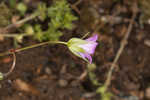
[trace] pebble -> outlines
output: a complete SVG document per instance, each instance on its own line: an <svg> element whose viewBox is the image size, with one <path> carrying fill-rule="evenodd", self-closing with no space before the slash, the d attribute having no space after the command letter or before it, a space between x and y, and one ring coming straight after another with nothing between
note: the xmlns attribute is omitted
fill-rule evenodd
<svg viewBox="0 0 150 100"><path fill-rule="evenodd" d="M45 68L45 73L50 75L51 73L52 75L52 70L48 67Z"/></svg>
<svg viewBox="0 0 150 100"><path fill-rule="evenodd" d="M149 18L147 22L148 22L149 25L150 23L150 19Z"/></svg>
<svg viewBox="0 0 150 100"><path fill-rule="evenodd" d="M138 100L140 99L136 96L129 96L129 97L124 100Z"/></svg>
<svg viewBox="0 0 150 100"><path fill-rule="evenodd" d="M135 36L138 42L139 40L139 42L142 41L145 37L145 33L140 31L136 33L139 33Z"/></svg>
<svg viewBox="0 0 150 100"><path fill-rule="evenodd" d="M78 87L80 84L80 82L76 80L75 80L71 82L71 86L74 87Z"/></svg>
<svg viewBox="0 0 150 100"><path fill-rule="evenodd" d="M149 47L150 47L150 40L144 40L144 44Z"/></svg>
<svg viewBox="0 0 150 100"><path fill-rule="evenodd" d="M68 81L63 79L60 79L58 82L59 86L62 87L66 87L68 85Z"/></svg>
<svg viewBox="0 0 150 100"><path fill-rule="evenodd" d="M146 89L146 91L145 95L147 99L150 99L150 87Z"/></svg>

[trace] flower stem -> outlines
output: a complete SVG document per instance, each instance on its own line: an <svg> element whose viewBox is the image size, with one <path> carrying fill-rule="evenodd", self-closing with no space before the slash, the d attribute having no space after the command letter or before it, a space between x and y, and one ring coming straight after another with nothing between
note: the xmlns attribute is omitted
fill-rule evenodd
<svg viewBox="0 0 150 100"><path fill-rule="evenodd" d="M13 63L11 67L7 73L1 73L3 77L6 77L12 73L15 67L16 63L16 56L14 52L12 53L13 55ZM1 81L3 78L0 79Z"/></svg>
<svg viewBox="0 0 150 100"><path fill-rule="evenodd" d="M0 34L0 37L10 37L14 38L18 36L24 36L22 37L27 36L31 35L26 33L22 33L20 34L17 33L13 34Z"/></svg>
<svg viewBox="0 0 150 100"><path fill-rule="evenodd" d="M19 52L33 48L37 47L48 44L62 44L67 45L67 42L57 41L46 41L48 42L44 42L37 44L36 44L22 48L14 50L10 50L6 52L2 53L0 53L0 56L3 56L14 53L15 52Z"/></svg>

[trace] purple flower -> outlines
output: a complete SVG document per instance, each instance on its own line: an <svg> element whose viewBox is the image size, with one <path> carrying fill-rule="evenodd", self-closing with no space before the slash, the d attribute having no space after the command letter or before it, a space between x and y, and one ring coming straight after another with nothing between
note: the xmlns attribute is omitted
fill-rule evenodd
<svg viewBox="0 0 150 100"><path fill-rule="evenodd" d="M95 49L98 44L96 41L98 39L98 35L96 34L91 37L85 40L84 40L77 38L73 38L68 41L68 46L71 51L77 56L89 62L90 63L92 63L92 59L91 55L94 54L95 50Z"/></svg>

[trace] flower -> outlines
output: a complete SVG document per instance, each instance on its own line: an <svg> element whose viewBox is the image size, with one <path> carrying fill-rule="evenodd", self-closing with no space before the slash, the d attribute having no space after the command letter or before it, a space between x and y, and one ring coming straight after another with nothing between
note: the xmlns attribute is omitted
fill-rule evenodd
<svg viewBox="0 0 150 100"><path fill-rule="evenodd" d="M91 37L87 39L83 40L79 38L74 38L70 39L67 43L67 45L70 51L77 56L81 58L90 63L92 63L92 59L91 55L94 54L95 50L95 49L98 44L96 41L98 39L98 35L96 34Z"/></svg>

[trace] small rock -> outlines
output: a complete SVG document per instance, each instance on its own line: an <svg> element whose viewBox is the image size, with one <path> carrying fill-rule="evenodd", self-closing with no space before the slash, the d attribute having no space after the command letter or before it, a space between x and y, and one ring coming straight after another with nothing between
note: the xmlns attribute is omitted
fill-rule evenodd
<svg viewBox="0 0 150 100"><path fill-rule="evenodd" d="M45 73L50 75L51 73L52 75L52 70L48 67L45 68Z"/></svg>
<svg viewBox="0 0 150 100"><path fill-rule="evenodd" d="M150 47L150 40L144 40L144 44L149 47Z"/></svg>
<svg viewBox="0 0 150 100"><path fill-rule="evenodd" d="M67 71L67 66L65 65L63 65L60 71L61 74L65 74Z"/></svg>
<svg viewBox="0 0 150 100"><path fill-rule="evenodd" d="M4 36L0 36L0 41L4 41Z"/></svg>
<svg viewBox="0 0 150 100"><path fill-rule="evenodd" d="M24 81L20 79L16 79L14 82L14 85L17 90L22 91L33 94L34 95L39 95L40 93L39 89L38 91L37 88L30 84L25 82L26 81Z"/></svg>
<svg viewBox="0 0 150 100"><path fill-rule="evenodd" d="M129 96L129 97L124 100L138 100L140 99L136 96Z"/></svg>
<svg viewBox="0 0 150 100"><path fill-rule="evenodd" d="M135 36L137 40L138 41L142 41L145 37L145 36L144 32L136 32L139 33Z"/></svg>
<svg viewBox="0 0 150 100"><path fill-rule="evenodd" d="M145 94L146 98L150 99L150 88L148 88L147 87L146 92Z"/></svg>
<svg viewBox="0 0 150 100"><path fill-rule="evenodd" d="M76 87L80 85L80 81L76 80L75 80L71 82L71 86L74 87Z"/></svg>
<svg viewBox="0 0 150 100"><path fill-rule="evenodd" d="M150 19L149 18L147 22L148 22L149 25L150 23Z"/></svg>
<svg viewBox="0 0 150 100"><path fill-rule="evenodd" d="M11 57L8 57L3 59L3 63L10 63L8 62L12 61Z"/></svg>
<svg viewBox="0 0 150 100"><path fill-rule="evenodd" d="M142 100L143 99L145 95L144 91L140 91L139 94L139 99Z"/></svg>
<svg viewBox="0 0 150 100"><path fill-rule="evenodd" d="M68 85L68 81L64 80L65 79L60 79L58 82L59 86L64 87L66 87Z"/></svg>

